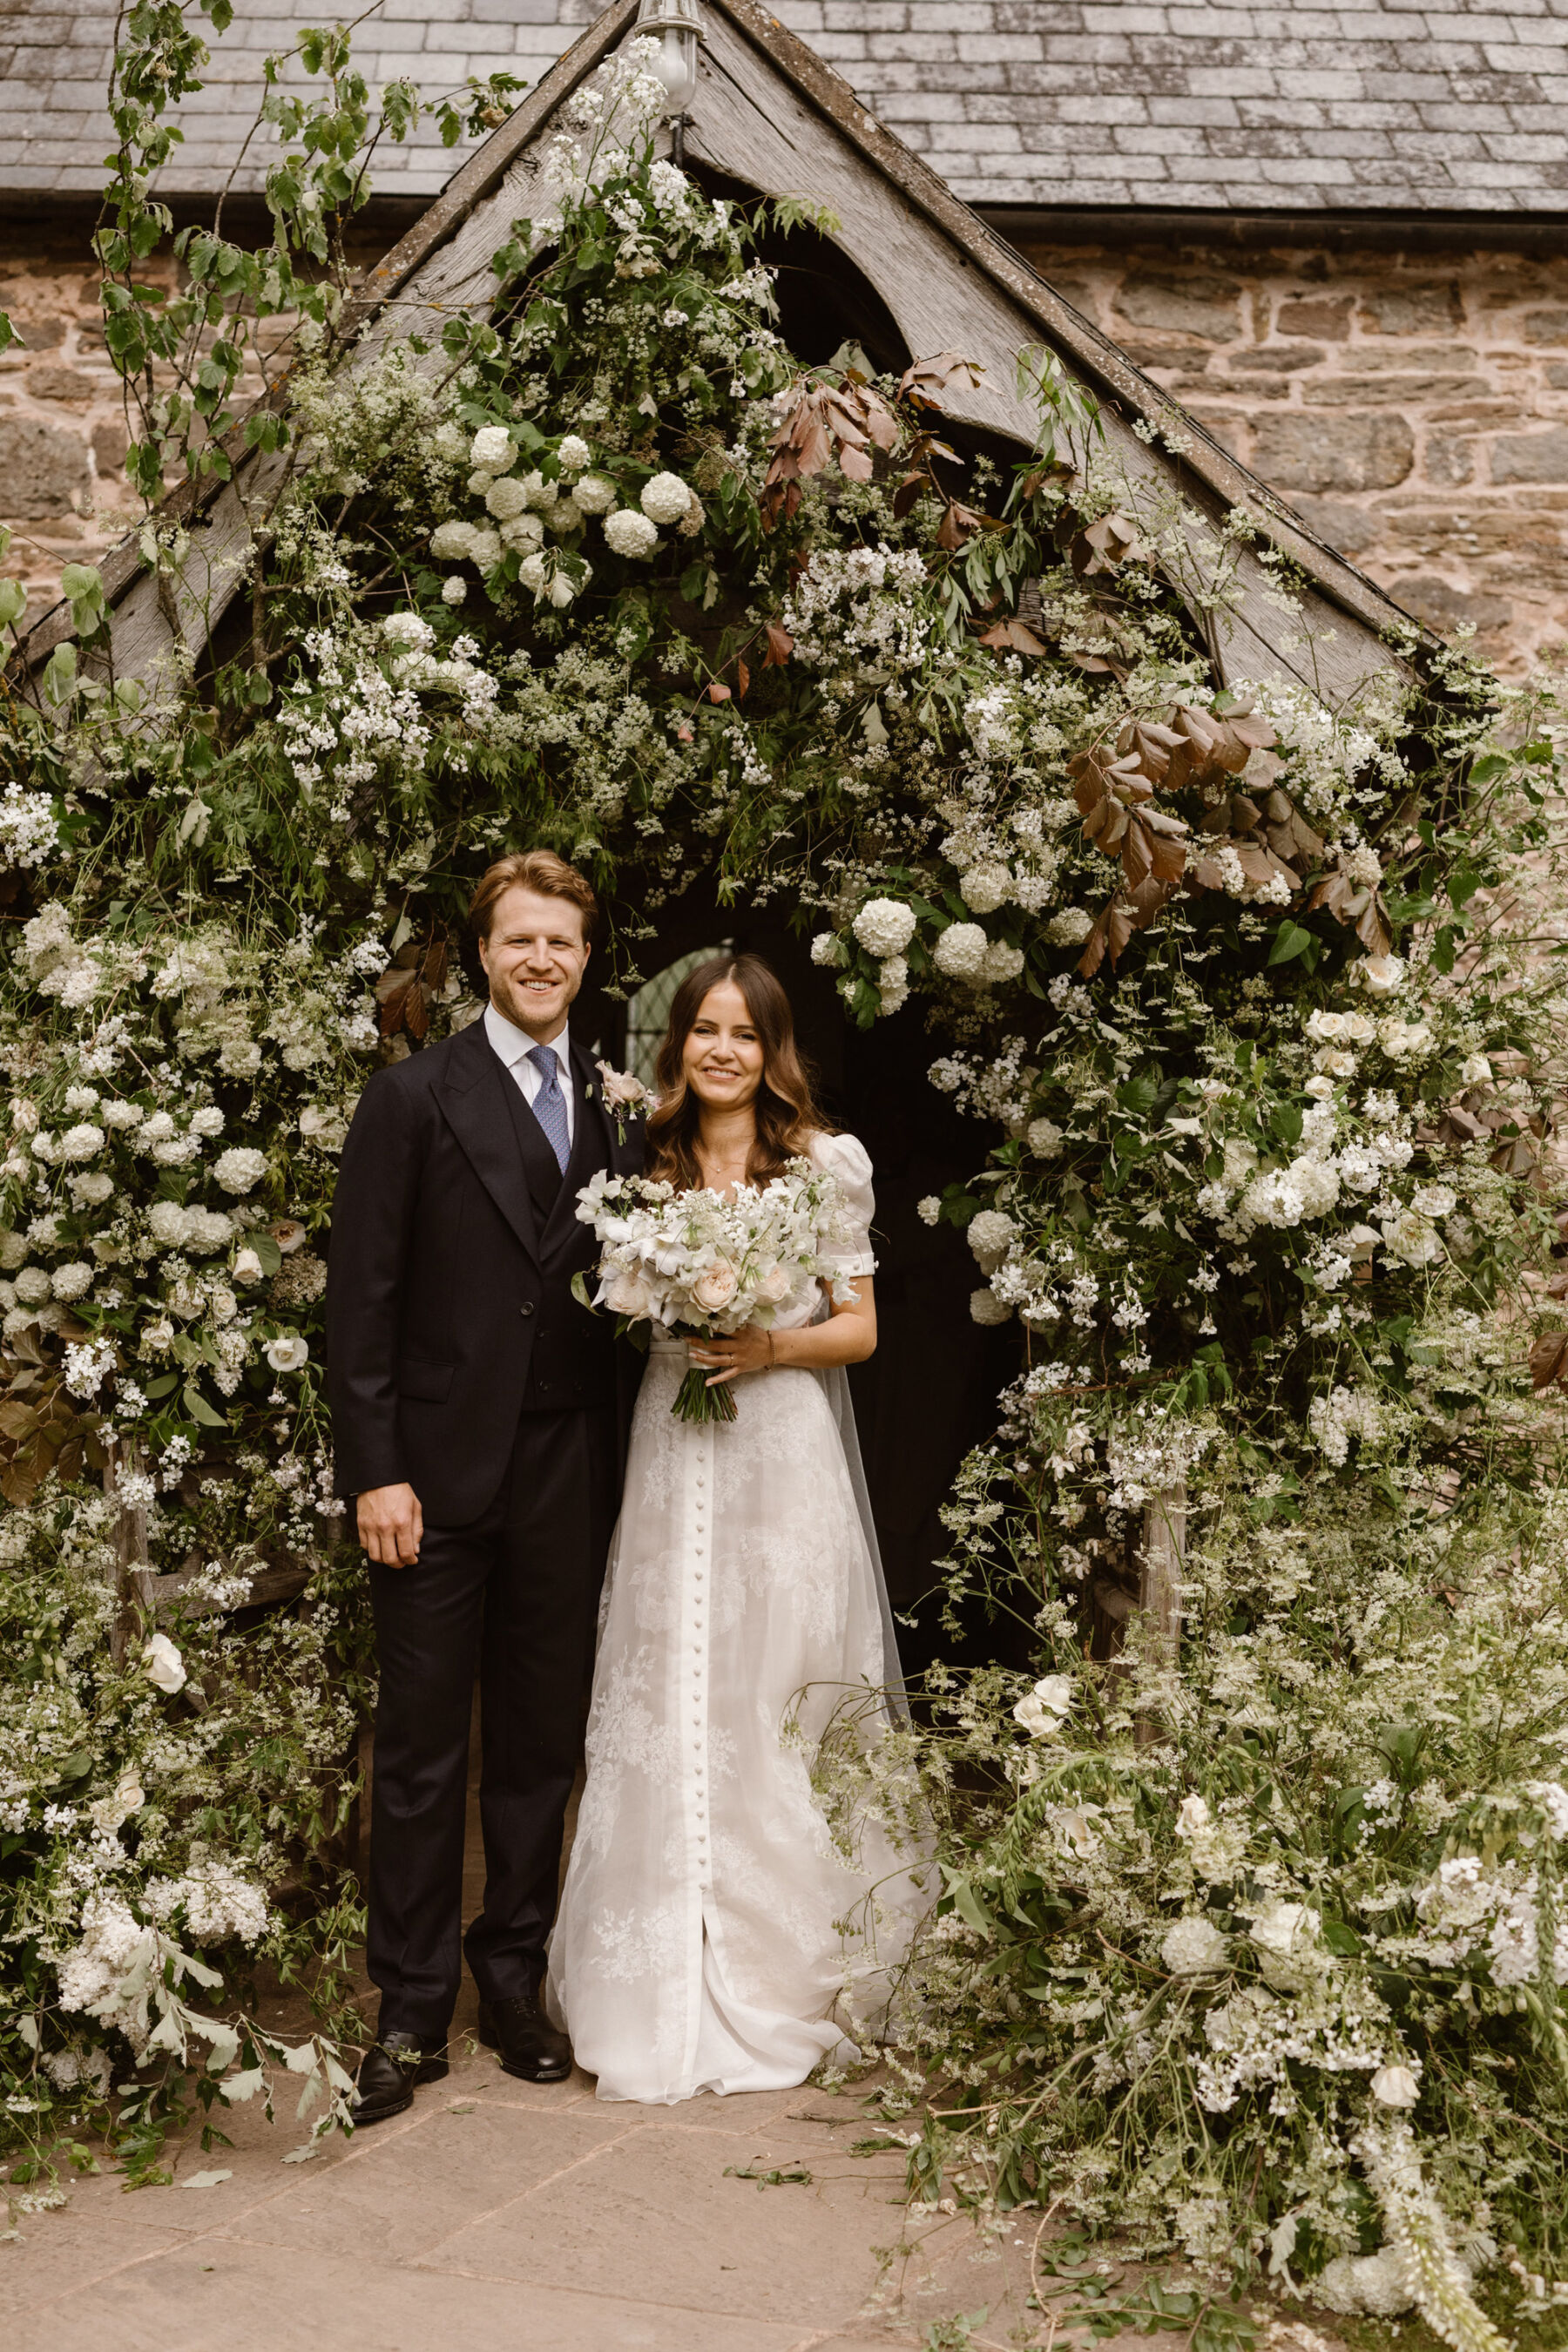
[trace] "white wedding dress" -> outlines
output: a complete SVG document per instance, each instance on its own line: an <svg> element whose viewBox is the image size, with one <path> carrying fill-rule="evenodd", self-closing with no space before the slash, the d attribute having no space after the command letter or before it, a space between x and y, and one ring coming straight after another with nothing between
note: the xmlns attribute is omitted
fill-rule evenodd
<svg viewBox="0 0 1568 2352"><path fill-rule="evenodd" d="M587 1777L549 1958L548 2001L602 2098L670 2105L696 2095L794 2087L829 2053L854 2056L843 2028L885 2011L894 1970L929 1900L918 1854L873 1815L836 1838L812 1783L813 1749L850 1704L862 1748L906 1715L845 1374L783 1367L737 1379L735 1422L690 1425L669 1410L688 1362L686 1340L656 1336L636 1409L621 1517L610 1551L587 1735ZM873 1273L871 1163L856 1139L817 1137L811 1156L838 1177L844 1213L820 1246L846 1276ZM802 1325L826 1311L816 1283L778 1328Z"/></svg>

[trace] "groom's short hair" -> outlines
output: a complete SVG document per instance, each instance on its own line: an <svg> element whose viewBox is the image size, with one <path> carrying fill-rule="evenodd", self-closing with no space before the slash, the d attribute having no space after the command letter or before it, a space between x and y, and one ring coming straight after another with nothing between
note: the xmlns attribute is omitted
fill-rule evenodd
<svg viewBox="0 0 1568 2352"><path fill-rule="evenodd" d="M563 899L574 905L581 914L584 939L591 937L598 914L598 903L591 884L580 871L550 849L540 848L509 855L492 864L480 879L469 902L468 918L476 939L489 939L495 902L510 888L522 887L542 896Z"/></svg>

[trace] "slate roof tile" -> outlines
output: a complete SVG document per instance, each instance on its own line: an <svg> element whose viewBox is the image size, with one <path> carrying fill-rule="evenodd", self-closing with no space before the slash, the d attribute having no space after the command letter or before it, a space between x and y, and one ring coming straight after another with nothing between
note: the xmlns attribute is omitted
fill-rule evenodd
<svg viewBox="0 0 1568 2352"><path fill-rule="evenodd" d="M1320 206L1555 213L1568 186L1568 0L1358 0L1358 5L1268 5L1261 0L772 0L779 16L848 78L866 106L935 163L967 200L984 205L1166 206L1298 211ZM95 191L109 135L101 104L116 0L7 0L0 54L0 193ZM357 37L356 58L373 84L404 73L435 90L500 68L532 79L595 14L596 0L385 0ZM216 46L210 85L190 111L191 135L163 178L169 190L209 188L224 172L255 110L254 62L321 16L318 0L258 0ZM431 131L380 160L380 184L433 195L456 160Z"/></svg>

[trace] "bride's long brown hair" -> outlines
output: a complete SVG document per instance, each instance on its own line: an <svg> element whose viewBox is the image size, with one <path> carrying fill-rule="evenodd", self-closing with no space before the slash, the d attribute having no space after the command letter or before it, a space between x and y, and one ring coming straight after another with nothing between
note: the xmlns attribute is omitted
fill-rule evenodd
<svg viewBox="0 0 1568 2352"><path fill-rule="evenodd" d="M754 954L718 955L700 963L680 982L671 1003L667 1031L658 1052L656 1076L658 1107L648 1118L647 1175L689 1190L704 1183L697 1155L700 1105L687 1085L683 1066L684 1047L709 992L729 982L738 986L764 1051L762 1082L752 1102L757 1129L745 1171L748 1182L766 1182L781 1172L789 1160L805 1153L813 1133L832 1132L816 1103L811 1076L795 1043L792 1008L786 992L769 965Z"/></svg>

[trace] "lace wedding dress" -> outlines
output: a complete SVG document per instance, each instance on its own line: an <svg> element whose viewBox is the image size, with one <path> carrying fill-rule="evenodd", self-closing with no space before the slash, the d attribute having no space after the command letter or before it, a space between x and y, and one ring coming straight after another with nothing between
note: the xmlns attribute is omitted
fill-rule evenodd
<svg viewBox="0 0 1568 2352"><path fill-rule="evenodd" d="M733 1423L689 1425L669 1410L688 1361L685 1339L656 1338L636 1411L621 1516L609 1557L587 1739L587 1780L549 1958L548 2000L603 2098L670 2105L700 2093L790 2088L831 2051L851 2056L841 2025L886 2007L889 1977L929 1900L917 1860L874 1818L836 1837L812 1784L812 1750L849 1704L862 1747L903 1716L897 1658L844 1373L784 1367L739 1378ZM818 1137L811 1156L838 1177L844 1213L820 1246L845 1275L870 1275L871 1164L858 1139ZM779 1326L804 1324L825 1311L816 1285Z"/></svg>

